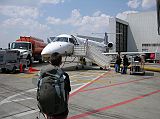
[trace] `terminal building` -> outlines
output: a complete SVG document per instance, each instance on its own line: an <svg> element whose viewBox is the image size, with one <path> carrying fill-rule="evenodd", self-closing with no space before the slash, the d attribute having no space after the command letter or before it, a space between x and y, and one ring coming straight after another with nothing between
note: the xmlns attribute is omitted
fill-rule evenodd
<svg viewBox="0 0 160 119"><path fill-rule="evenodd" d="M155 11L150 11L152 12L133 13L127 15L127 19L125 21L117 18L110 18L109 23L110 34L108 34L108 38L110 42L111 41L115 44L116 44L113 52L154 52L160 52L160 35L158 35L157 14L157 12Z"/></svg>

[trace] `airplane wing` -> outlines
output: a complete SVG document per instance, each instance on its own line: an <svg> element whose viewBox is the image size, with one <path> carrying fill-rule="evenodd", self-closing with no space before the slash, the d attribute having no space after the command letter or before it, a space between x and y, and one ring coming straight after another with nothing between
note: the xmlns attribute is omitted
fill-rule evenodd
<svg viewBox="0 0 160 119"><path fill-rule="evenodd" d="M78 37L91 40L98 42L101 42L99 43L104 42L104 39L102 38L93 37L81 35L77 35L77 37Z"/></svg>

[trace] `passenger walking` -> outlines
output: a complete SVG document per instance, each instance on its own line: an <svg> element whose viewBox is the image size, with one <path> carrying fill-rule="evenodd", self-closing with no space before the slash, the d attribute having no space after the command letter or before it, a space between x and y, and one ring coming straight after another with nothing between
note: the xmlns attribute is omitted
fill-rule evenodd
<svg viewBox="0 0 160 119"><path fill-rule="evenodd" d="M39 73L39 79L38 83L37 96L38 106L43 115L48 119L66 119L68 115L69 110L68 109L68 105L69 93L71 90L69 75L60 68L60 66L62 62L62 56L58 53L53 53L51 56L50 61L51 65L45 68L41 69L41 70Z"/></svg>
<svg viewBox="0 0 160 119"><path fill-rule="evenodd" d="M118 72L120 71L120 67L122 59L121 58L119 54L118 54L116 58L115 67L115 71Z"/></svg>
<svg viewBox="0 0 160 119"><path fill-rule="evenodd" d="M122 72L120 73L125 74L127 74L127 69L129 64L128 59L129 58L125 55L124 54L123 61L123 65Z"/></svg>

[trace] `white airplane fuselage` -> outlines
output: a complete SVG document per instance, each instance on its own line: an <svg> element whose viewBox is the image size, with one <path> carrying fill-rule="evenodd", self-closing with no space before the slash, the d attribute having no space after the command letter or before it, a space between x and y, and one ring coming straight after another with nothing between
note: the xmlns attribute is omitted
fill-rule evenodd
<svg viewBox="0 0 160 119"><path fill-rule="evenodd" d="M86 40L87 42L88 44L93 45L97 47L102 51L104 51L102 52L106 51L106 45L103 43L98 42L90 40L87 40L83 38L76 37L71 35L63 34L61 35L60 35L56 37L55 38L53 41L54 42L49 43L42 51L41 53L42 57L49 55L50 55L55 52L57 52L61 54L62 55L71 55L73 52L75 44L76 45L82 45L86 43Z"/></svg>

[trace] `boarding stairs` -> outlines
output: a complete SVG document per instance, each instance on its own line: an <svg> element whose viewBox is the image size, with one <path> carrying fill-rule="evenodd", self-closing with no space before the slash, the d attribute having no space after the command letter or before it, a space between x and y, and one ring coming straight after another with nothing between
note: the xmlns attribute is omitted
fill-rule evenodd
<svg viewBox="0 0 160 119"><path fill-rule="evenodd" d="M85 57L89 59L99 66L104 69L106 69L110 68L110 66L111 56L107 56L103 55L101 51L96 47L92 45L86 45L88 46L84 45L78 45L74 47L74 51L73 55L79 57Z"/></svg>

